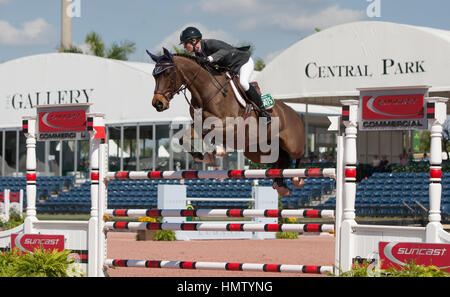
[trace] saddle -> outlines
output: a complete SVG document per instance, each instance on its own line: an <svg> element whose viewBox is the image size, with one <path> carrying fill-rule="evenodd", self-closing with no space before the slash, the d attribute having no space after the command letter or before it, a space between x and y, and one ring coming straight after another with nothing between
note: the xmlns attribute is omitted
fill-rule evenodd
<svg viewBox="0 0 450 297"><path fill-rule="evenodd" d="M236 99L241 106L245 108L244 118L247 118L249 116L252 109L258 113L262 112L261 111L260 107L256 105L253 101L249 100L246 93L240 84L239 75L227 68L221 67L217 65L205 64L207 65L201 65L213 75L219 75L225 73L229 80L233 91L235 94ZM250 82L250 85L252 85L260 96L262 95L259 85L255 80L254 82ZM225 88L225 94L227 91Z"/></svg>
<svg viewBox="0 0 450 297"><path fill-rule="evenodd" d="M231 79L239 94L235 94L238 101L244 108L254 107L252 108L259 112L260 111L259 107L250 100L248 98L245 91L244 90L240 84L239 78L239 74L232 74ZM256 81L254 82L250 82L250 86L251 84L257 91L260 96L262 95L261 91L257 82ZM240 101L240 97L242 98L244 102Z"/></svg>

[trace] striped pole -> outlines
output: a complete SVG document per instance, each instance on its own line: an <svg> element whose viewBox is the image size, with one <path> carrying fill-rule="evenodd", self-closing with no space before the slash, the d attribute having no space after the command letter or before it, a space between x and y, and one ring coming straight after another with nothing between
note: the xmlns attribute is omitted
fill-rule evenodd
<svg viewBox="0 0 450 297"><path fill-rule="evenodd" d="M235 217L260 218L266 217L277 218L334 218L334 210L320 210L298 209L286 209L282 210L268 209L264 210L244 209L200 209L196 210L176 209L109 209L104 213L109 216L124 217L190 217L213 218Z"/></svg>
<svg viewBox="0 0 450 297"><path fill-rule="evenodd" d="M107 259L104 264L108 267L130 267L153 268L185 269L198 270L217 270L240 271L276 272L285 273L296 273L319 274L333 273L332 266L297 265L277 264L265 264L243 263L211 262L201 262L179 261L144 260Z"/></svg>
<svg viewBox="0 0 450 297"><path fill-rule="evenodd" d="M140 230L166 230L203 231L236 231L259 232L330 232L334 231L334 225L330 224L271 224L239 223L162 223L140 222L105 222L105 229L110 231L119 230L137 231Z"/></svg>
<svg viewBox="0 0 450 297"><path fill-rule="evenodd" d="M335 168L315 168L313 169L279 169L257 170L209 170L187 171L189 170L181 171L151 171L147 172L141 171L131 171L109 172L106 176L108 180L125 179L201 179L212 178L219 179L242 178L282 178L305 177L326 177L335 178Z"/></svg>

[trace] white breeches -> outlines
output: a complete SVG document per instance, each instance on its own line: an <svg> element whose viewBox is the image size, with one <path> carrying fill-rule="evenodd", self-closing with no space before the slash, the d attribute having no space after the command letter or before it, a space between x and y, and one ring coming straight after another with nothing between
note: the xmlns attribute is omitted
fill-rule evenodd
<svg viewBox="0 0 450 297"><path fill-rule="evenodd" d="M249 83L250 81L250 79L254 70L254 63L251 57L250 57L247 63L243 65L240 69L239 74L240 81L240 85L243 87L244 91L248 91L250 87Z"/></svg>

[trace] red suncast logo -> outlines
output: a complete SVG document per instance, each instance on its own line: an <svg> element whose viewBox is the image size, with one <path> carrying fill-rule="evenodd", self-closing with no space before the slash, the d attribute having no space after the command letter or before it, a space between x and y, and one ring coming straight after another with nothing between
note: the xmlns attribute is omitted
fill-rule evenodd
<svg viewBox="0 0 450 297"><path fill-rule="evenodd" d="M379 242L379 253L381 264L381 269L388 269L392 267L399 269L411 261L414 260L417 265L424 265L426 266L433 265L450 273L450 244L420 243Z"/></svg>
<svg viewBox="0 0 450 297"><path fill-rule="evenodd" d="M409 95L397 95L375 96L363 96L363 103L362 120L388 119L405 119L424 118L424 94L411 94Z"/></svg>
<svg viewBox="0 0 450 297"><path fill-rule="evenodd" d="M39 112L39 132L58 132L81 131L86 131L86 110L75 110L73 111L65 111L43 112Z"/></svg>
<svg viewBox="0 0 450 297"><path fill-rule="evenodd" d="M47 251L56 249L58 251L64 250L64 235L54 235L32 234L25 234L21 233L19 234L11 234L11 249L15 247L19 248L21 250L25 253L33 253L36 248L42 248Z"/></svg>

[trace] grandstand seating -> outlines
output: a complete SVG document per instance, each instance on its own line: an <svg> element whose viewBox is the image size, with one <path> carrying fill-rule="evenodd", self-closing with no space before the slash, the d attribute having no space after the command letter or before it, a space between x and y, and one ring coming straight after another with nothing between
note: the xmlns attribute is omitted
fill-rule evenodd
<svg viewBox="0 0 450 297"><path fill-rule="evenodd" d="M188 179L184 180L184 184L187 185L187 198L224 198L224 201L192 201L191 204L196 208L248 208L248 202L239 202L227 200L227 198L250 198L253 184L257 183L260 185L271 186L272 181L268 179L243 179L215 180L217 179ZM157 204L157 184L180 184L180 180L115 180L108 183L108 207L113 209L116 208L156 208ZM90 182L86 182L80 186L74 187L69 192L63 192L56 197L51 197L45 201L37 204L38 210L50 213L88 213L90 210ZM288 180L288 185L293 189L290 196L282 199L283 207L288 208L294 208L308 205L313 199L317 199L326 193L331 193L334 188L334 181L329 178L307 178L305 182L305 186L300 189L294 189L291 182Z"/></svg>
<svg viewBox="0 0 450 297"><path fill-rule="evenodd" d="M423 208L428 209L429 205L429 172L398 172L394 173L384 172L376 172L369 178L363 179L357 186L355 206L357 216L408 216L420 214L426 212ZM442 183L442 194L441 211L444 216L450 215L450 172L443 172ZM335 207L335 197L318 206L319 208L330 209Z"/></svg>
<svg viewBox="0 0 450 297"><path fill-rule="evenodd" d="M357 186L355 208L358 216L410 216L424 213L429 206L428 190L429 182L429 176L427 172L402 172L396 173L376 172L369 178L363 179ZM41 213L90 213L90 182L88 181L80 185L75 185L74 177L51 177L37 176L37 196L41 200L37 202L37 210ZM108 207L113 208L155 208L157 204L157 185L161 183L172 184L179 184L181 180L115 180L108 183ZM206 179L187 179L183 181L187 188L187 198L250 198L252 186L256 183L263 186L271 186L273 180L267 179L248 179L243 178L226 180ZM293 188L291 180L285 180L291 189L290 196L281 198L282 208L295 208L310 207L318 200L326 194L332 194L335 187L334 180L329 178L305 178L305 186L299 189ZM224 200L225 201L191 201L195 208L239 208L248 206L248 202L236 202ZM15 193L24 188L24 197L26 202L26 182L25 177L0 177L0 190L9 189ZM443 217L450 217L450 172L444 172L442 182L443 187L441 209ZM335 208L336 198L332 197L313 208L330 209Z"/></svg>

